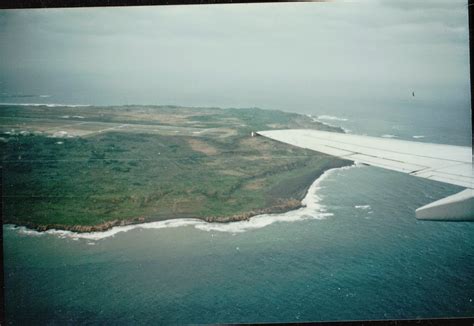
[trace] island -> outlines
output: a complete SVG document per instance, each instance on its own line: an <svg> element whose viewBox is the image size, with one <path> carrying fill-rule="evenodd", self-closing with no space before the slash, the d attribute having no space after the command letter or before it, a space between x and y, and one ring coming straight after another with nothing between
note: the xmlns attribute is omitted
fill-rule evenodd
<svg viewBox="0 0 474 326"><path fill-rule="evenodd" d="M24 226L38 230L59 229L80 232L104 231L114 226L180 218L196 218L211 222L228 222L244 220L261 213L280 213L298 208L310 185L326 170L351 164L352 162L270 140L255 134L259 130L303 128L343 132L340 128L324 124L307 115L255 108L214 108L140 105L112 106L2 105L0 109L0 145L2 156L3 223Z"/></svg>

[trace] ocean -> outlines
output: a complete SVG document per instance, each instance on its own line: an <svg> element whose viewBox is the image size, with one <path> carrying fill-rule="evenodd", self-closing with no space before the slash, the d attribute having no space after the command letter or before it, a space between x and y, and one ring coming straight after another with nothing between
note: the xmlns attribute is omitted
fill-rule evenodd
<svg viewBox="0 0 474 326"><path fill-rule="evenodd" d="M208 224L194 220L163 222L79 237L67 232L36 233L22 228L4 226L4 261L6 318L12 324L54 324L75 323L100 324L152 324L287 322L346 320L422 318L474 316L474 223L418 221L415 217L415 209L437 199L459 192L462 188L372 167L356 165L329 171L313 185L306 198L307 207L293 212L255 217L249 221L222 225ZM467 146L471 144L469 110L459 109L431 112L424 108L419 111L368 109L341 110L305 110L301 112L323 122L344 127L348 132L378 136Z"/></svg>

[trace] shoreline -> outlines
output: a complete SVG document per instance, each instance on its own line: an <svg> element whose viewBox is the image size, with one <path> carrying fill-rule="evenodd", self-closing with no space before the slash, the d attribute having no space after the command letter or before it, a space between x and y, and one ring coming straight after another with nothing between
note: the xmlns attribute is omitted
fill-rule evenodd
<svg viewBox="0 0 474 326"><path fill-rule="evenodd" d="M320 117L324 117L324 115L316 117L316 118L310 114L305 115L312 120L314 122L319 123L325 126L332 128L337 128L341 130L343 134L344 133L351 133L351 130L348 129L341 126L335 125L328 122L323 121L322 122ZM333 117L337 119L330 119L333 120L348 121L346 120L348 119Z"/></svg>
<svg viewBox="0 0 474 326"><path fill-rule="evenodd" d="M337 171L360 167L358 164L352 164L339 167L331 168L324 171L318 176L308 188L303 199L294 201L297 205L284 209L281 205L253 211L219 219L214 217L202 218L174 218L156 221L147 221L142 217L129 220L116 221L110 221L105 223L99 224L103 229L92 229L94 226L86 226L88 230L76 231L72 225L66 229L54 228L52 224L48 226L52 227L43 230L24 225L8 223L3 224L3 228L8 227L14 230L20 230L22 233L30 235L38 235L51 234L76 239L82 238L92 240L98 240L113 236L118 233L128 231L137 228L145 229L174 227L185 226L193 226L198 229L206 231L217 231L237 233L252 229L264 227L275 222L289 222L311 218L319 219L323 219L334 214L327 212L325 207L319 203L321 198L316 193L321 189L319 186L321 182L330 175ZM271 212L276 208L280 210Z"/></svg>
<svg viewBox="0 0 474 326"><path fill-rule="evenodd" d="M115 227L131 226L149 223L164 222L174 220L196 220L208 223L220 223L224 224L249 220L252 217L264 214L280 214L292 211L304 207L301 200L288 200L286 204L278 205L270 207L253 210L246 212L229 216L212 216L200 218L199 217L189 218L173 218L157 220L147 219L144 217L139 217L121 220L113 220L94 225L75 225L53 224L35 224L30 222L22 224L10 223L5 223L2 225L11 225L17 228L24 227L32 231L41 232L45 232L53 230L58 231L67 231L81 234L81 233L104 232L108 231Z"/></svg>

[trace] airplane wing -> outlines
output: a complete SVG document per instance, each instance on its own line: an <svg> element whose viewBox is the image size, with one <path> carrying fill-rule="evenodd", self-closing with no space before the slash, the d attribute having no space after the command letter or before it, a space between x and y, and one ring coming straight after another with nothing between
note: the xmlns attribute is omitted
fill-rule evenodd
<svg viewBox="0 0 474 326"><path fill-rule="evenodd" d="M356 135L303 129L293 130L274 130L257 132L259 135L292 145L324 153L342 158L408 174L415 176L461 186L467 189L457 194L442 199L422 207L416 210L416 216L420 219L443 220L474 220L474 177L472 161L472 151L471 147L427 143Z"/></svg>

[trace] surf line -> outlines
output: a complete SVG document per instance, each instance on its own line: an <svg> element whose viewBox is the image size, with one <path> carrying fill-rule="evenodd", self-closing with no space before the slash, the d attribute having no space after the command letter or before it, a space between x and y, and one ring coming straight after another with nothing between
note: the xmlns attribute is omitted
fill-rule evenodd
<svg viewBox="0 0 474 326"><path fill-rule="evenodd" d="M71 231L51 229L44 231L39 231L20 226L9 224L4 225L5 229L15 230L20 234L33 236L52 235L62 238L69 238L74 240L83 239L95 241L112 237L119 233L126 232L136 229L155 229L174 228L188 226L192 226L196 229L209 232L213 231L230 233L234 234L262 228L278 222L293 222L311 219L322 220L334 215L333 213L327 211L327 207L321 204L322 198L319 194L324 187L320 184L329 177L339 171L346 170L363 166L363 165L356 163L352 165L329 169L319 176L311 185L302 201L303 207L283 213L265 214L255 215L247 220L223 223L208 222L198 219L190 218L174 219L121 226L116 226L104 231L85 233L80 233Z"/></svg>

